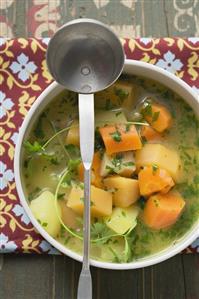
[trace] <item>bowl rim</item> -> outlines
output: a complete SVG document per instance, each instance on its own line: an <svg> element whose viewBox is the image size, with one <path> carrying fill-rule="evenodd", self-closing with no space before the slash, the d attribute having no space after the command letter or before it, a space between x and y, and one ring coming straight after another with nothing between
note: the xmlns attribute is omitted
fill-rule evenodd
<svg viewBox="0 0 199 299"><path fill-rule="evenodd" d="M55 82L53 82L40 94L30 109L23 122L20 128L17 143L15 148L14 163L14 173L17 192L21 203L31 222L36 229L42 236L46 240L53 246L61 252L74 259L81 262L82 260L82 256L67 248L48 234L37 221L33 215L26 200L22 185L20 167L21 153L23 141L28 127L31 122L32 118L37 110L41 105L44 99L57 88L61 91L65 88ZM115 263L99 261L91 259L90 264L95 267L116 270L135 269L153 265L161 262L175 255L183 250L193 242L199 235L199 219L188 232L174 244L157 253L130 263ZM167 86L168 84L160 81L164 79L170 83L180 91L180 95L190 104L196 113L199 112L199 97L189 85L174 75L156 66L141 61L129 60L126 59L123 73L133 74L137 75L137 71L144 72L142 76L147 77L148 72L151 75L149 79L154 79L153 76L157 77L155 80ZM188 95L188 98L185 99L182 94Z"/></svg>

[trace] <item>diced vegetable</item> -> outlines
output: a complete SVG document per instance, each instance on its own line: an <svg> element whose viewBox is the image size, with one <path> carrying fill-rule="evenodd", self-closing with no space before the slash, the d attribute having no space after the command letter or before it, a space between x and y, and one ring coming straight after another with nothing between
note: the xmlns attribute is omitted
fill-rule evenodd
<svg viewBox="0 0 199 299"><path fill-rule="evenodd" d="M55 206L54 195L49 191L44 191L36 198L32 200L30 204L30 208L33 214L37 220L41 225L52 237L56 237L58 234L60 230L61 225L57 214L55 210ZM61 208L58 202L58 214L59 212L61 218Z"/></svg>
<svg viewBox="0 0 199 299"><path fill-rule="evenodd" d="M172 150L160 144L145 144L142 149L136 152L135 160L137 169L139 170L141 166L149 166L156 165L160 168L167 170L174 180L174 181L178 182L180 179L180 171L181 165L180 158L178 154L175 150Z"/></svg>
<svg viewBox="0 0 199 299"><path fill-rule="evenodd" d="M78 120L74 120L72 123L71 128L70 128L66 137L66 144L72 144L78 146L79 146L80 142L79 131L79 124Z"/></svg>
<svg viewBox="0 0 199 299"><path fill-rule="evenodd" d="M136 219L138 215L139 211L139 209L138 207L133 205L127 208L123 208L117 207L114 208L111 216L110 217L106 217L105 220L106 225L112 230L119 234L123 234L126 233L129 229L133 229L137 224L137 220Z"/></svg>
<svg viewBox="0 0 199 299"><path fill-rule="evenodd" d="M127 151L129 152L124 152L116 154L109 156L105 153L104 152L103 158L101 162L100 174L104 177L110 174L116 173L122 176L129 177L132 175L136 168L135 166L135 162L134 155L132 151Z"/></svg>
<svg viewBox="0 0 199 299"><path fill-rule="evenodd" d="M169 193L165 194L157 194L150 197L147 202L144 209L143 214L143 219L146 225L152 228L157 230L166 228L174 224L177 220L182 212L185 205L185 201L184 200L179 193L170 191Z"/></svg>
<svg viewBox="0 0 199 299"><path fill-rule="evenodd" d="M162 138L161 134L156 131L150 126L142 126L140 133L142 138L146 141L162 140Z"/></svg>
<svg viewBox="0 0 199 299"><path fill-rule="evenodd" d="M157 192L166 193L174 186L174 182L172 178L167 171L161 168L160 169L157 165L153 165L151 166L147 166L139 172L138 177L138 181L140 190L140 194L144 196L148 196L152 194Z"/></svg>
<svg viewBox="0 0 199 299"><path fill-rule="evenodd" d="M93 160L91 174L91 181L92 185L96 186L97 187L101 188L103 187L102 178L100 174L101 162L102 162L100 153L98 152L97 151L94 155ZM83 182L84 180L84 168L83 163L80 163L78 167L79 180Z"/></svg>
<svg viewBox="0 0 199 299"><path fill-rule="evenodd" d="M105 145L106 149L108 155L115 153L126 151L141 149L142 145L140 138L136 129L134 125L128 124L124 125L109 126L101 127L99 130Z"/></svg>
<svg viewBox="0 0 199 299"><path fill-rule="evenodd" d="M92 216L100 217L101 216L107 216L111 215L112 211L112 194L109 192L102 190L102 189L91 186L91 212ZM77 213L81 215L83 214L84 204L84 190L78 186L73 186L69 195L68 198L67 206L74 210Z"/></svg>
<svg viewBox="0 0 199 299"><path fill-rule="evenodd" d="M95 115L95 126L99 127L104 125L107 124L113 124L122 123L126 123L127 120L125 116L123 111L119 110L114 111L110 110L110 111L101 110L97 110L97 111Z"/></svg>
<svg viewBox="0 0 199 299"><path fill-rule="evenodd" d="M75 229L78 227L77 219L77 215L72 209L67 206L67 201L65 200L60 200L59 203L61 207L62 216L61 217L63 222L66 226L70 228Z"/></svg>
<svg viewBox="0 0 199 299"><path fill-rule="evenodd" d="M132 108L133 104L134 104L137 92L137 87L133 84L128 82L122 81L118 81L107 89L103 91L96 94L95 97L95 104L96 108L103 108L107 110L109 110L113 108L124 108L128 109Z"/></svg>
<svg viewBox="0 0 199 299"><path fill-rule="evenodd" d="M104 180L104 184L107 188L108 189L113 192L113 202L115 206L124 207L124 208L129 206L138 200L140 193L139 194L139 189L138 180L136 180L119 176L112 176L105 179Z"/></svg>
<svg viewBox="0 0 199 299"><path fill-rule="evenodd" d="M142 110L142 113L146 121L150 123L150 124L156 131L161 132L165 131L165 130L170 128L172 124L172 118L171 114L168 109L164 106L160 104L155 103L145 102L144 106Z"/></svg>

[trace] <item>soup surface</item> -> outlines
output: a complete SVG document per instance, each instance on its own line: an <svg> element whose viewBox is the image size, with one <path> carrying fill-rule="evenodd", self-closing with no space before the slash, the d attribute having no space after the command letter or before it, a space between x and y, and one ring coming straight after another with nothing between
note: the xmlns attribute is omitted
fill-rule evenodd
<svg viewBox="0 0 199 299"><path fill-rule="evenodd" d="M199 218L199 123L191 108L177 95L160 84L141 77L131 76L122 76L115 84L106 90L95 95L95 153L92 166L91 207L91 257L97 260L113 262L129 262L160 251L179 240ZM84 199L83 166L81 162L79 143L79 128L78 117L77 96L74 92L64 91L51 102L37 119L24 145L23 161L22 162L24 187L31 210L42 227L53 237L67 247L78 253L82 253L82 233Z"/></svg>

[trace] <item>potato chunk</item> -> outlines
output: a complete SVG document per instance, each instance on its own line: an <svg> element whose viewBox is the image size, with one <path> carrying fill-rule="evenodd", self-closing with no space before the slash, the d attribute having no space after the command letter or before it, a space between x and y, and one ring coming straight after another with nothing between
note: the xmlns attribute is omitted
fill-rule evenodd
<svg viewBox="0 0 199 299"><path fill-rule="evenodd" d="M126 123L127 120L123 112L124 111L114 111L96 110L95 117L95 126L99 127L104 125L107 124L111 124Z"/></svg>
<svg viewBox="0 0 199 299"><path fill-rule="evenodd" d="M93 186L91 186L91 212L92 216L100 217L101 216L109 216L112 212L112 194L99 188L97 188ZM74 210L77 213L81 215L83 214L84 204L84 190L78 186L73 186L69 195L68 198L67 206Z"/></svg>
<svg viewBox="0 0 199 299"><path fill-rule="evenodd" d="M168 172L176 182L180 179L180 171L181 165L180 158L178 154L175 150L172 150L160 144L145 144L144 147L136 152L135 160L137 169L139 170L141 166L150 166L154 164L161 168L162 168L168 171Z"/></svg>
<svg viewBox="0 0 199 299"><path fill-rule="evenodd" d="M100 152L95 152L93 159L91 171L91 184L97 187L101 188L103 187L102 178L101 173L100 175L101 161L102 163ZM83 182L84 180L84 167L82 162L81 162L78 167L78 172L79 180Z"/></svg>
<svg viewBox="0 0 199 299"><path fill-rule="evenodd" d="M133 151L127 151L129 152L124 152L113 155L110 156L105 153L104 154L101 162L100 175L104 177L110 174L115 173L119 174L119 175L127 177L131 177L136 168L135 165L135 161Z"/></svg>
<svg viewBox="0 0 199 299"><path fill-rule="evenodd" d="M55 209L54 194L49 191L44 191L36 198L32 200L30 204L30 208L33 214L38 221L41 225L52 237L56 237L60 231L61 225ZM58 202L58 212L61 218L61 208Z"/></svg>
<svg viewBox="0 0 199 299"><path fill-rule="evenodd" d="M130 82L120 81L120 80L105 90L96 94L95 97L95 104L97 108L104 108L108 110L114 108L124 108L128 109L132 108L133 104L134 104L137 92L137 87L131 83Z"/></svg>
<svg viewBox="0 0 199 299"><path fill-rule="evenodd" d="M118 206L124 208L129 206L138 200L140 193L139 194L139 189L138 180L136 180L119 176L113 176L105 179L104 180L104 184L108 189L113 190L113 202L115 206Z"/></svg>
<svg viewBox="0 0 199 299"><path fill-rule="evenodd" d="M67 206L67 201L65 200L61 200L59 201L61 208L62 220L66 226L70 228L75 229L78 227L78 224L76 220L77 219L77 215L72 209Z"/></svg>
<svg viewBox="0 0 199 299"><path fill-rule="evenodd" d="M79 146L80 142L79 131L79 124L78 120L74 120L71 126L71 128L70 128L66 137L66 144L72 144L78 146Z"/></svg>
<svg viewBox="0 0 199 299"><path fill-rule="evenodd" d="M136 206L131 206L127 208L122 208L116 207L114 208L111 216L110 217L106 217L105 220L106 225L112 230L119 234L123 234L127 232L129 229L133 229L137 224L137 220L136 219L138 215L139 211L139 208Z"/></svg>

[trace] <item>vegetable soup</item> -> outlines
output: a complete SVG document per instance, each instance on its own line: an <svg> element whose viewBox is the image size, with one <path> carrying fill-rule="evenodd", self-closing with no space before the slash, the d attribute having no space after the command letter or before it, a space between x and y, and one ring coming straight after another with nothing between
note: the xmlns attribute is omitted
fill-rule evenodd
<svg viewBox="0 0 199 299"><path fill-rule="evenodd" d="M158 252L175 243L185 234L199 218L199 122L193 111L177 94L160 84L145 78L134 76L121 76L116 83L104 91L95 94L95 152L92 165L91 184L91 257L96 260L121 263L136 260ZM23 162L23 183L30 209L41 226L53 237L68 248L78 253L82 254L84 196L84 170L80 155L79 142L79 126L78 117L77 94L65 90L50 103L40 115L32 128L28 138L24 143Z"/></svg>

